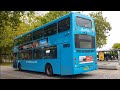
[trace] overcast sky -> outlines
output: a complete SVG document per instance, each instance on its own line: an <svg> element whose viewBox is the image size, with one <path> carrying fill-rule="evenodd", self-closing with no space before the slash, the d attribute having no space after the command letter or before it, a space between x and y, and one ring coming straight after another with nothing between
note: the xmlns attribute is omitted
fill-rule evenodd
<svg viewBox="0 0 120 90"><path fill-rule="evenodd" d="M102 49L101 47L102 50L106 49L110 49L114 43L120 43L120 11L103 11L103 16L106 17L107 17L107 21L110 22L111 26L112 26L112 30L110 31L110 35L107 39L107 43ZM39 14L42 15L46 13L48 11L39 11ZM91 12L96 12L94 11L85 11L82 13L87 14Z"/></svg>

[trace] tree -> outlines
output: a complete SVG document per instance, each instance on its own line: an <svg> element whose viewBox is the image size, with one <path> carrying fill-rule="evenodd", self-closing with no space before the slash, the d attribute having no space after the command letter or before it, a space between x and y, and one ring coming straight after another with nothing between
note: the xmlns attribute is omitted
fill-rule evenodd
<svg viewBox="0 0 120 90"><path fill-rule="evenodd" d="M106 17L103 17L102 12L98 12L94 13L93 12L89 14L90 16L94 18L95 25L96 35L96 39L97 47L99 48L103 47L103 44L104 46L107 42L106 41L108 34L109 36L109 31L112 29L110 24L106 19Z"/></svg>
<svg viewBox="0 0 120 90"><path fill-rule="evenodd" d="M44 18L41 18L41 23L42 25L56 19L70 12L71 11L51 11L49 12L42 17Z"/></svg>
<svg viewBox="0 0 120 90"><path fill-rule="evenodd" d="M12 44L13 43L11 43L16 36L17 36L17 32L19 32L17 29L21 22L21 20L20 20L23 15L25 15L26 12L22 11L0 11L0 20L1 18L0 23L0 47L6 47L10 46L11 48ZM29 16L28 12L27 15ZM31 11L30 13L32 13Z"/></svg>
<svg viewBox="0 0 120 90"><path fill-rule="evenodd" d="M116 43L111 47L114 49L120 49L120 43Z"/></svg>
<svg viewBox="0 0 120 90"><path fill-rule="evenodd" d="M24 16L31 17L29 16L35 13L32 11L24 12L26 11L0 11L0 53L3 54L11 54L11 50L13 45L13 41L16 36L19 35L19 31L20 31L18 28L20 24L21 24L23 19L21 18ZM0 57L2 57L1 54Z"/></svg>

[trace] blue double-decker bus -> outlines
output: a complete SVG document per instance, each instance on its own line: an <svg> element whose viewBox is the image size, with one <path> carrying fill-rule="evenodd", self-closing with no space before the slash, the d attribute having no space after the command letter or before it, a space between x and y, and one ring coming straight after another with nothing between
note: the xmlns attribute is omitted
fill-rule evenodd
<svg viewBox="0 0 120 90"><path fill-rule="evenodd" d="M61 17L35 29L29 32L19 36L15 38L15 43L13 49L12 48L13 54L13 68L15 68L21 70L25 70L41 72L45 72L49 76L54 74L63 75L73 75L91 71L99 69L98 68L97 62L96 47L96 34L95 29L94 22L93 18L90 17L79 13L72 12L70 13L65 15Z"/></svg>

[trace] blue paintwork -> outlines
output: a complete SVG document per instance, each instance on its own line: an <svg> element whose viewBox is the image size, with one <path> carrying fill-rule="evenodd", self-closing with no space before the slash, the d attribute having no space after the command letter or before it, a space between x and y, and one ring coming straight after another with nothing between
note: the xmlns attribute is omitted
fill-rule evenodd
<svg viewBox="0 0 120 90"><path fill-rule="evenodd" d="M96 44L94 49L77 49L75 48L75 44L73 43L73 51L74 49L73 53L73 57L77 59L75 61L74 59L73 66L74 71L73 69L74 73L73 71L74 74L79 74L85 72L94 71L92 70L97 70L98 68L97 62L96 51ZM73 34L72 33L73 37L72 41L73 40L72 42L75 42L74 39L74 34L86 34L87 32L87 35L95 36L95 44L96 42L96 32L93 32L92 30L96 31L95 30L94 22L92 18L81 14L78 14L74 13L73 16L73 20L72 18L73 22L72 20L73 24L72 22L73 27L72 25L73 30L72 28ZM76 22L73 21L76 21L76 17L75 19L74 17L78 16L89 19L92 21L92 29L90 29L83 27L77 26ZM79 64L79 56L93 56L94 58L94 62L90 63ZM94 50L94 52L86 53L82 53L75 51L77 50ZM90 68L88 70L84 70L85 66L86 67ZM84 31L82 31L83 28ZM74 64L75 63L77 64Z"/></svg>
<svg viewBox="0 0 120 90"><path fill-rule="evenodd" d="M71 18L70 25L70 30L68 30L64 32L58 34L58 33L54 35L48 37L48 45L57 45L57 59L52 59L54 60L49 59L39 60L18 60L17 63L20 63L22 67L23 70L28 70L41 72L45 72L45 67L46 63L50 63L52 65L53 71L54 74L65 75L71 75L78 74L95 70L97 70L98 66L97 65L96 52L96 48L92 49L77 49L75 48L74 39L74 34L82 34L87 33L87 34L92 36L96 36L96 33L91 31L94 30L95 30L94 22L92 18L82 14L74 13L72 11L72 13L65 15L55 20L44 25L33 30L32 31L17 37L16 38L16 39L20 37L33 32L39 29L51 24L55 22L57 22L67 17L69 17ZM82 27L76 25L76 16L78 16L92 20L92 27L94 28L90 29ZM79 56L89 56L89 55L94 57L94 62L92 63L79 64ZM88 53L82 53L75 51L77 50L94 50L94 52ZM65 48L64 49L63 44L70 44L70 47ZM88 70L84 70L84 69L86 66L90 68ZM76 60L73 60L73 58L76 58ZM81 31L81 29L84 30L86 31Z"/></svg>

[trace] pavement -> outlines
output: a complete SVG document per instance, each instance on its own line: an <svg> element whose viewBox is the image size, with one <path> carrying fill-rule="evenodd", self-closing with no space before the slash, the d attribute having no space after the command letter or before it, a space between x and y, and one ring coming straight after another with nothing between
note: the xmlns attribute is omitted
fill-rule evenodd
<svg viewBox="0 0 120 90"><path fill-rule="evenodd" d="M0 66L0 79L120 79L120 70L110 70L100 69L93 71L80 74L76 75L65 76L55 75L50 77L43 73L38 72L26 71L22 71L16 70L10 66Z"/></svg>
<svg viewBox="0 0 120 90"><path fill-rule="evenodd" d="M113 61L109 60L107 61L100 61L96 62L98 63L98 68L101 69L114 70L120 70L120 66L118 60L111 60Z"/></svg>
<svg viewBox="0 0 120 90"><path fill-rule="evenodd" d="M84 73L76 75L65 76L55 75L50 77L43 73L38 72L24 71L15 70L15 69L11 67L13 66L0 66L0 79L120 79L120 66L118 60L113 60L115 61L108 60L110 61L100 61L96 62L98 63L98 68L100 69L93 71Z"/></svg>

